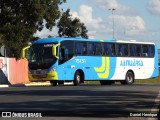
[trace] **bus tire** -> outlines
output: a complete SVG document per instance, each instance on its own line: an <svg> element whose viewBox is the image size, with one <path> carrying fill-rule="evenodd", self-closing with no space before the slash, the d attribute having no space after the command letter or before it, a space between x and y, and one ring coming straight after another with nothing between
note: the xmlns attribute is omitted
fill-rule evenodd
<svg viewBox="0 0 160 120"><path fill-rule="evenodd" d="M75 86L79 85L81 80L81 76L80 72L76 71L76 72L74 76L74 82L73 80L74 86Z"/></svg>
<svg viewBox="0 0 160 120"><path fill-rule="evenodd" d="M115 83L115 81L103 80L101 80L100 83L102 85L111 85Z"/></svg>
<svg viewBox="0 0 160 120"><path fill-rule="evenodd" d="M134 81L134 75L132 71L128 71L126 74L125 80L120 82L122 83L120 84L124 84L131 85Z"/></svg>
<svg viewBox="0 0 160 120"><path fill-rule="evenodd" d="M56 80L52 80L54 81L50 81L51 85L53 86L57 86L58 81Z"/></svg>
<svg viewBox="0 0 160 120"><path fill-rule="evenodd" d="M58 81L58 85L64 85L64 81Z"/></svg>

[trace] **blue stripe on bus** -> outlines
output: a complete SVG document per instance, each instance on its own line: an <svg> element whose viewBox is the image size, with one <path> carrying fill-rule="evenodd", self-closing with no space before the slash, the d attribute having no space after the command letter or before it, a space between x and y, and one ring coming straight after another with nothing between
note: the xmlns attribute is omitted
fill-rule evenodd
<svg viewBox="0 0 160 120"><path fill-rule="evenodd" d="M159 70L157 66L158 66L158 48L156 44L155 47L155 52L154 65L153 74L152 72L151 78L157 77L159 74Z"/></svg>
<svg viewBox="0 0 160 120"><path fill-rule="evenodd" d="M110 73L108 79L108 80L112 79L113 76L115 72L116 66L116 57L110 57Z"/></svg>

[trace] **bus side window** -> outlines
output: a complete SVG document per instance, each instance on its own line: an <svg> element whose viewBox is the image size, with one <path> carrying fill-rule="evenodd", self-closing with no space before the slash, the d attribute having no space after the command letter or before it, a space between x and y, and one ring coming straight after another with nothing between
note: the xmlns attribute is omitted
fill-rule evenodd
<svg viewBox="0 0 160 120"><path fill-rule="evenodd" d="M144 57L148 57L148 46L147 45L143 45L142 48L142 56Z"/></svg>
<svg viewBox="0 0 160 120"><path fill-rule="evenodd" d="M136 47L136 53L139 58L141 55L141 47L142 46L138 45Z"/></svg>
<svg viewBox="0 0 160 120"><path fill-rule="evenodd" d="M126 44L122 45L122 56L128 56L128 46L129 45Z"/></svg>
<svg viewBox="0 0 160 120"><path fill-rule="evenodd" d="M94 48L95 46L95 55L102 55L102 48L100 43L95 43Z"/></svg>
<svg viewBox="0 0 160 120"><path fill-rule="evenodd" d="M76 52L77 55L81 55L82 53L82 43L81 42L77 42L75 46Z"/></svg>
<svg viewBox="0 0 160 120"><path fill-rule="evenodd" d="M85 55L87 54L87 43L85 42L83 43L82 54Z"/></svg>
<svg viewBox="0 0 160 120"><path fill-rule="evenodd" d="M68 49L66 48L64 48L65 59L68 60L69 56Z"/></svg>
<svg viewBox="0 0 160 120"><path fill-rule="evenodd" d="M149 57L154 57L155 53L155 49L153 45L150 45L149 48Z"/></svg>
<svg viewBox="0 0 160 120"><path fill-rule="evenodd" d="M130 45L130 56L136 56L136 48L135 50L136 46L134 45Z"/></svg>
<svg viewBox="0 0 160 120"><path fill-rule="evenodd" d="M68 49L64 46L63 45L61 49L60 47L60 59L67 60L68 60Z"/></svg>
<svg viewBox="0 0 160 120"><path fill-rule="evenodd" d="M111 44L111 56L114 56L115 54L115 44Z"/></svg>
<svg viewBox="0 0 160 120"><path fill-rule="evenodd" d="M107 54L107 55L112 56L113 56L112 44L111 46L111 44L107 44L107 52L106 50Z"/></svg>
<svg viewBox="0 0 160 120"><path fill-rule="evenodd" d="M108 43L104 43L102 44L103 48L102 46L103 51L102 49L102 53L104 56L108 56L109 54L108 47Z"/></svg>
<svg viewBox="0 0 160 120"><path fill-rule="evenodd" d="M79 55L86 55L87 53L87 43L85 42L76 42L75 48L76 50L76 54Z"/></svg>
<svg viewBox="0 0 160 120"><path fill-rule="evenodd" d="M130 48L130 56L139 57L141 56L141 45L135 44L133 44L129 46Z"/></svg>
<svg viewBox="0 0 160 120"><path fill-rule="evenodd" d="M90 55L94 55L95 51L94 53L94 44L92 43L88 43L88 54Z"/></svg>
<svg viewBox="0 0 160 120"><path fill-rule="evenodd" d="M121 44L117 44L116 46L116 50L117 56L122 56L122 45Z"/></svg>
<svg viewBox="0 0 160 120"><path fill-rule="evenodd" d="M62 41L60 46L59 57L60 57L59 64L61 64L67 61L73 57L73 47L74 49L73 44L75 42L71 41L65 40L67 41Z"/></svg>
<svg viewBox="0 0 160 120"><path fill-rule="evenodd" d="M103 43L102 46L103 44L102 50L103 48L102 53L105 57L106 56L114 56L115 54L115 45L112 43Z"/></svg>

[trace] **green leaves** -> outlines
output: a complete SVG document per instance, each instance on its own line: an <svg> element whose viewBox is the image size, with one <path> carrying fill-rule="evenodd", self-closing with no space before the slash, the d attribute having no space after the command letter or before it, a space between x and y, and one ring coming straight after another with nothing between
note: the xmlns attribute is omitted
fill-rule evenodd
<svg viewBox="0 0 160 120"><path fill-rule="evenodd" d="M80 19L76 18L73 19L71 15L70 14L70 9L66 10L68 11L62 13L61 17L57 25L57 26L59 29L58 33L60 37L66 37L64 36L71 37L78 37L80 36L84 38L88 38L87 32L89 31L87 30L85 25L83 24L85 23L81 23Z"/></svg>
<svg viewBox="0 0 160 120"><path fill-rule="evenodd" d="M59 19L57 27L59 28L59 29L58 33L60 37L68 36L73 37L82 36L80 37L88 38L87 32L88 32L84 23L81 23L80 19L76 18L73 19L71 15L70 16L70 12L69 8L66 12L61 13L59 9L59 5L67 1L65 0L1 0L0 3L0 45L4 44L10 48L10 52L8 56L11 57L16 57L17 59L20 58L21 49L28 44L28 42L38 39L33 37L33 35L37 30L41 31L43 29L44 25L47 29L52 30L53 26L57 25L56 24L56 21ZM46 20L45 24L42 22Z"/></svg>
<svg viewBox="0 0 160 120"><path fill-rule="evenodd" d="M2 43L9 47L11 52L9 55L11 57L15 56L13 57L19 58L20 56L21 50L27 43L33 39L33 34L38 30L40 31L44 28L43 23L44 19L46 22L45 26L49 29L51 30L53 26L55 26L56 19L57 20L60 16L60 11L58 6L63 3L67 1L65 0L1 0L0 3L0 36L4 36L0 38L0 43Z"/></svg>

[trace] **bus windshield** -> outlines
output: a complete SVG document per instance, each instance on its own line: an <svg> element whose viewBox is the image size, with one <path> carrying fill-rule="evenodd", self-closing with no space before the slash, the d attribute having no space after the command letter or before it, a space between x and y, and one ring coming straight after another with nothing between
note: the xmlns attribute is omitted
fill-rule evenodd
<svg viewBox="0 0 160 120"><path fill-rule="evenodd" d="M56 44L52 43L48 43L50 44L44 43L46 44L33 44L30 49L29 54L29 68L32 70L42 69L41 70L50 68L55 62L56 64L57 58L55 58L52 54L52 47Z"/></svg>

